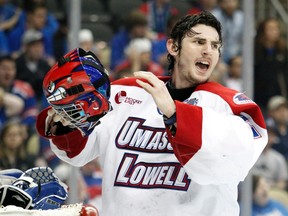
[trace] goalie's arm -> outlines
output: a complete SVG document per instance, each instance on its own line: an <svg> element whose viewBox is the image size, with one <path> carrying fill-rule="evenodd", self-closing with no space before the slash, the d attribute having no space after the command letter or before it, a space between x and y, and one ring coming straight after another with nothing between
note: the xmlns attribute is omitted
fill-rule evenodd
<svg viewBox="0 0 288 216"><path fill-rule="evenodd" d="M41 112L38 116L36 124L37 129L39 134L50 141L51 148L54 152L60 159L65 161L75 166L81 166L87 163L91 158L96 157L94 154L87 157L87 152L92 152L97 153L96 145L90 145L90 149L87 145L88 143L88 136L83 137L80 131L76 129L70 129L64 126L59 125L56 127L63 127L62 129L58 130L59 132L55 134L47 132L47 127L46 123L48 116L48 110L51 108L47 108Z"/></svg>
<svg viewBox="0 0 288 216"><path fill-rule="evenodd" d="M242 117L236 115L219 113L210 108L200 107L191 105L176 101L177 129L175 136L170 132L168 127L166 130L174 152L179 161L183 166L188 175L196 182L202 185L209 184L218 184L237 183L244 180L250 170L265 147L267 142L267 132L263 123L264 121L261 115L260 110L254 103L241 105L245 107L241 113Z"/></svg>

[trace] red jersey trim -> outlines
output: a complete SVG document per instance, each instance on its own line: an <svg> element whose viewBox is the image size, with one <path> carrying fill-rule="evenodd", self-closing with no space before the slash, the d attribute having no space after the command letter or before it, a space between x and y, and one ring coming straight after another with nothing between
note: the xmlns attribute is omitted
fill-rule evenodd
<svg viewBox="0 0 288 216"><path fill-rule="evenodd" d="M195 106L188 104L182 103L184 102L175 101L176 107L177 129L175 136L172 136L169 130L167 130L169 140L171 143L175 154L180 163L184 166L201 148L202 144L202 119L203 121L202 109L201 107Z"/></svg>
<svg viewBox="0 0 288 216"><path fill-rule="evenodd" d="M116 80L111 83L113 85L121 85L130 86L134 86L141 87L137 84L136 79L137 79L139 78L133 77L126 77L128 78L123 78ZM158 76L159 79L165 82L166 82L172 77L166 76ZM145 82L145 81L147 82L146 80L142 79L139 80L141 80Z"/></svg>
<svg viewBox="0 0 288 216"><path fill-rule="evenodd" d="M47 139L52 139L53 144L60 150L66 151L67 157L72 158L80 154L80 153L84 148L86 144L88 138L81 135L80 131L76 129L69 133L63 135L57 136L46 136L45 133L45 122L47 115L47 111L51 108L49 107L40 112L38 116L36 123L36 127L39 134L43 137Z"/></svg>

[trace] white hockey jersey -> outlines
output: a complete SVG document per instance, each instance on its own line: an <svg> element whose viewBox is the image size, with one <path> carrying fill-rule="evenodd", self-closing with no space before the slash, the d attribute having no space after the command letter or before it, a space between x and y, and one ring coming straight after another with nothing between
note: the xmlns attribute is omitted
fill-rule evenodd
<svg viewBox="0 0 288 216"><path fill-rule="evenodd" d="M101 124L97 126L89 137L83 138L77 129L65 135L49 137L52 150L63 160L75 166L82 166L98 156L103 168L103 211L101 216L189 216L239 216L239 206L237 202L237 185L244 179L264 148L267 142L267 133L263 117L258 106L242 93L226 88L219 84L210 82L198 86L188 99L183 102L176 101L177 129L175 136L171 135L169 130L165 128L162 116L155 104L151 95L137 85L134 78L126 78L113 83L111 87L111 95L110 100L113 110L101 119ZM46 109L38 117L37 126L39 133L44 136Z"/></svg>

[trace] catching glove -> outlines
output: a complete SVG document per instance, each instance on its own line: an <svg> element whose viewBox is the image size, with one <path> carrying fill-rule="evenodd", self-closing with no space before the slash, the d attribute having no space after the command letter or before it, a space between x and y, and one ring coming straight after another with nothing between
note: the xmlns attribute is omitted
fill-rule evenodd
<svg viewBox="0 0 288 216"><path fill-rule="evenodd" d="M14 205L26 209L54 209L58 208L63 204L66 199L68 195L67 185L60 181L58 177L54 173L51 168L47 167L36 167L30 169L26 171L16 180L10 185L2 185L0 188L0 205L3 206Z"/></svg>

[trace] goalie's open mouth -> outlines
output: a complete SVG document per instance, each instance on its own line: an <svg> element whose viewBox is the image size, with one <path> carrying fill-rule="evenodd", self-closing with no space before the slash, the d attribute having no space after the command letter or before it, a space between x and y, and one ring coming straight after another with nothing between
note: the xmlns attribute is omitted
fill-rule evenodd
<svg viewBox="0 0 288 216"><path fill-rule="evenodd" d="M198 70L203 71L207 71L208 70L210 66L210 62L206 60L197 60L195 64L198 69Z"/></svg>

